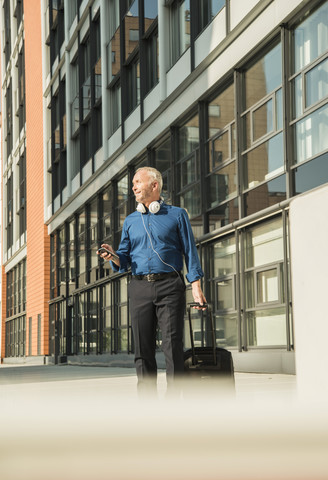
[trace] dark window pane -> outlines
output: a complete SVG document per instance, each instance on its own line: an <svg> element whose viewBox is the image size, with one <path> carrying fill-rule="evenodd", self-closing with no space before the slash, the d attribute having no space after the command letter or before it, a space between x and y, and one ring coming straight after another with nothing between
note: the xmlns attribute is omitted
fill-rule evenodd
<svg viewBox="0 0 328 480"><path fill-rule="evenodd" d="M297 194L302 193L309 190L328 182L328 153L327 153L295 169L295 193Z"/></svg>
<svg viewBox="0 0 328 480"><path fill-rule="evenodd" d="M255 187L257 183L267 180L271 177L283 172L284 166L283 139L283 133L277 135L253 150L244 156L245 163L244 164L244 173L245 177L244 184L245 189Z"/></svg>
<svg viewBox="0 0 328 480"><path fill-rule="evenodd" d="M282 68L281 49L281 45L279 44L275 47L256 63L246 71L245 75L246 87L246 103L245 107L247 109L256 103L261 99L281 85L282 81Z"/></svg>
<svg viewBox="0 0 328 480"><path fill-rule="evenodd" d="M257 212L270 206L280 202L286 199L286 181L285 174L279 177L252 190L245 195L246 214L247 216L253 213Z"/></svg>
<svg viewBox="0 0 328 480"><path fill-rule="evenodd" d="M207 180L207 207L209 208L213 207L237 194L237 187L236 162L234 161L218 171L210 175Z"/></svg>
<svg viewBox="0 0 328 480"><path fill-rule="evenodd" d="M209 232L219 228L236 221L239 217L238 202L237 198L233 200L217 207L210 211L208 215L209 217Z"/></svg>

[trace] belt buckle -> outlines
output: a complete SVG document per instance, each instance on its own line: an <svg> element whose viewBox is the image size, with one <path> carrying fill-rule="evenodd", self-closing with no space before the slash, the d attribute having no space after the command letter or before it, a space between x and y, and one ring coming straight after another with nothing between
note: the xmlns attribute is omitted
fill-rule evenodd
<svg viewBox="0 0 328 480"><path fill-rule="evenodd" d="M146 277L148 282L153 282L155 281L155 277L154 274L147 274Z"/></svg>

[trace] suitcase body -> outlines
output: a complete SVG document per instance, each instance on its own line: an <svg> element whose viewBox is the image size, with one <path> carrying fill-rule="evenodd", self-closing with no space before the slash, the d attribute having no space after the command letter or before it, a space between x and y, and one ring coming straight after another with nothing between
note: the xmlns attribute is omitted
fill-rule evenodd
<svg viewBox="0 0 328 480"><path fill-rule="evenodd" d="M214 323L211 309L208 305L208 312L210 316L212 333L212 347L195 347L194 343L191 316L191 308L192 304L188 305L188 313L190 332L191 344L191 348L184 352L184 369L186 377L191 379L189 380L197 380L212 386L225 387L234 389L234 367L231 352L223 348L216 347L216 339Z"/></svg>

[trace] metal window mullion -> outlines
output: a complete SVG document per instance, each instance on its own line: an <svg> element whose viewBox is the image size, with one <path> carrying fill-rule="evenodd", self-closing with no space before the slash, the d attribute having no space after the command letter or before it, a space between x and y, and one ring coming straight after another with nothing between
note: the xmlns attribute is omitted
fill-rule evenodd
<svg viewBox="0 0 328 480"><path fill-rule="evenodd" d="M240 322L241 340L240 351L247 351L248 347L247 344L247 332L246 309L246 293L245 270L245 260L244 241L246 233L245 230L236 231L239 238L240 264L239 262L238 268L240 269L240 280L239 284L240 288Z"/></svg>
<svg viewBox="0 0 328 480"><path fill-rule="evenodd" d="M291 318L292 310L291 305L291 300L290 281L289 283L290 278L288 268L288 251L289 247L288 224L288 213L285 209L282 213L283 227L283 237L284 259L283 263L284 267L284 291L286 314L286 322L287 344L287 351L291 351L293 348L293 319Z"/></svg>
<svg viewBox="0 0 328 480"><path fill-rule="evenodd" d="M235 70L234 73L234 86L235 108L235 117L236 139L236 158L237 166L236 164L237 182L237 192L238 200L239 218L243 218L244 205L244 201L242 193L243 187L242 183L244 167L242 163L243 158L242 155L242 144L244 135L243 122L240 113L243 109L242 88L242 72Z"/></svg>
<svg viewBox="0 0 328 480"><path fill-rule="evenodd" d="M290 31L283 26L281 30L282 58L282 84L283 130L283 140L284 162L286 177L286 191L287 199L291 197L294 191L293 184L293 175L290 171L290 167L292 163L292 138L290 125L291 109L291 101L290 88L291 84L288 79L291 67L290 46Z"/></svg>

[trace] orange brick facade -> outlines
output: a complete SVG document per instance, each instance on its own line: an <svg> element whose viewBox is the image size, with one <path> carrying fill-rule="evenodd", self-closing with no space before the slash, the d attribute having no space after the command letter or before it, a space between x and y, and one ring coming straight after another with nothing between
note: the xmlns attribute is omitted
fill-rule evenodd
<svg viewBox="0 0 328 480"><path fill-rule="evenodd" d="M43 137L43 111L42 66L41 15L40 0L30 0L24 3L24 30L25 52L25 96L26 118L26 253L26 328L25 355L47 355L49 351L49 307L48 303L50 292L50 238L47 234L47 228L44 222L44 190ZM5 267L2 267L2 340L1 357L5 358L6 278ZM37 329L41 315L41 332ZM41 344L38 349L38 339L41 333ZM32 338L28 338L31 330Z"/></svg>
<svg viewBox="0 0 328 480"><path fill-rule="evenodd" d="M41 21L36 21L36 17L41 19L40 0L30 0L24 12L25 46L26 71L25 69L26 95L26 184L27 208L27 259L26 282L26 318L27 324L32 317L32 355L37 355L38 317L41 313L41 355L46 355L48 351L48 340L49 336L48 327L48 304L50 288L50 242L44 222L44 187L43 164L43 144L42 61ZM29 343L27 327L26 345Z"/></svg>

